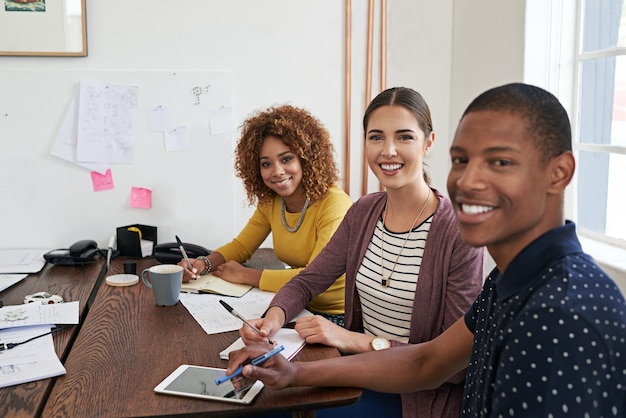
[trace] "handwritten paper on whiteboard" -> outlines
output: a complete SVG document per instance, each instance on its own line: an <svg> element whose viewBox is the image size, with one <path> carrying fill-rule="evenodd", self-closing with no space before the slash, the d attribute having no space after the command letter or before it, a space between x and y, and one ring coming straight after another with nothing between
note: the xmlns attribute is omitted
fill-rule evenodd
<svg viewBox="0 0 626 418"><path fill-rule="evenodd" d="M109 84L97 81L80 81L76 160L80 162L119 163L133 163L134 145L136 141L137 133L138 98L138 85Z"/></svg>
<svg viewBox="0 0 626 418"><path fill-rule="evenodd" d="M53 155L80 166L99 173L104 174L108 167L108 163L88 163L76 161L77 137L78 109L77 103L77 98L73 98L67 110L56 137L51 153Z"/></svg>
<svg viewBox="0 0 626 418"><path fill-rule="evenodd" d="M131 190L130 202L130 206L134 208L140 208L147 209L151 208L151 190L149 189L138 187L132 187Z"/></svg>

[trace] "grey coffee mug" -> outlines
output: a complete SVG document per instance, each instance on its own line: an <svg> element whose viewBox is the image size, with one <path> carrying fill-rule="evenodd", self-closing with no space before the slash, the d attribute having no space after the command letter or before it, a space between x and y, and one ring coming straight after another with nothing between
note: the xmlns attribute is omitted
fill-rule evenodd
<svg viewBox="0 0 626 418"><path fill-rule="evenodd" d="M143 270L141 277L145 285L152 289L155 297L156 305L161 306L173 306L178 302L181 289L183 273L183 269L180 265L163 264L151 267L147 269Z"/></svg>

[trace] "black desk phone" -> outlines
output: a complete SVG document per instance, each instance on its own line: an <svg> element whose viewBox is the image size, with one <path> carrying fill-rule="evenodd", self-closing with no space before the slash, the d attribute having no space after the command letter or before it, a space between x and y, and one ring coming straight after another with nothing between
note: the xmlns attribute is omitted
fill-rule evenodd
<svg viewBox="0 0 626 418"><path fill-rule="evenodd" d="M154 256L160 263L167 264L177 264L183 257L182 253L180 250L178 243L174 242L157 244L154 248ZM186 243L182 243L186 253L189 258L196 258L199 256L207 256L211 251L197 244Z"/></svg>
<svg viewBox="0 0 626 418"><path fill-rule="evenodd" d="M98 251L98 247L96 241L92 240L80 240L71 245L68 249L57 249L44 254L44 259L52 264L61 265L83 265L89 262L94 258Z"/></svg>

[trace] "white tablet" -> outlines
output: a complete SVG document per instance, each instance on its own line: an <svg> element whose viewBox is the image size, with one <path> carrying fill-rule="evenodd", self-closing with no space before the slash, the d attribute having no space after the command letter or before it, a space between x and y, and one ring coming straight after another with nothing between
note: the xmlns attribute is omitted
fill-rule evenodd
<svg viewBox="0 0 626 418"><path fill-rule="evenodd" d="M153 389L158 393L237 403L244 404L250 404L264 386L261 381L255 381L241 376L227 381L219 385L215 384L215 380L225 375L225 369L214 368L201 366L187 365L181 365Z"/></svg>

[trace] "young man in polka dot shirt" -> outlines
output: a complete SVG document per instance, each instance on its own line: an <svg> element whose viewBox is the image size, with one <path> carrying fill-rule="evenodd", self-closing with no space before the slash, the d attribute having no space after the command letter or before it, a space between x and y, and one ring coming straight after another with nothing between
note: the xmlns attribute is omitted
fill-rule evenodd
<svg viewBox="0 0 626 418"><path fill-rule="evenodd" d="M434 388L462 369L468 366L461 417L523 416L528 417L626 417L626 302L616 285L581 248L573 223L564 221L563 208L564 191L574 175L575 163L571 150L570 123L565 110L553 95L537 87L516 83L494 88L480 95L469 105L460 122L450 149L452 166L448 178L448 192L454 204L462 238L472 246L486 246L497 265L486 280L483 290L467 313L437 338L426 343L307 363L289 363L278 355L259 367L245 366L244 375L263 380L268 387L276 389L288 386L360 386L378 391L405 392ZM246 347L230 360L229 370L267 350L267 345Z"/></svg>

